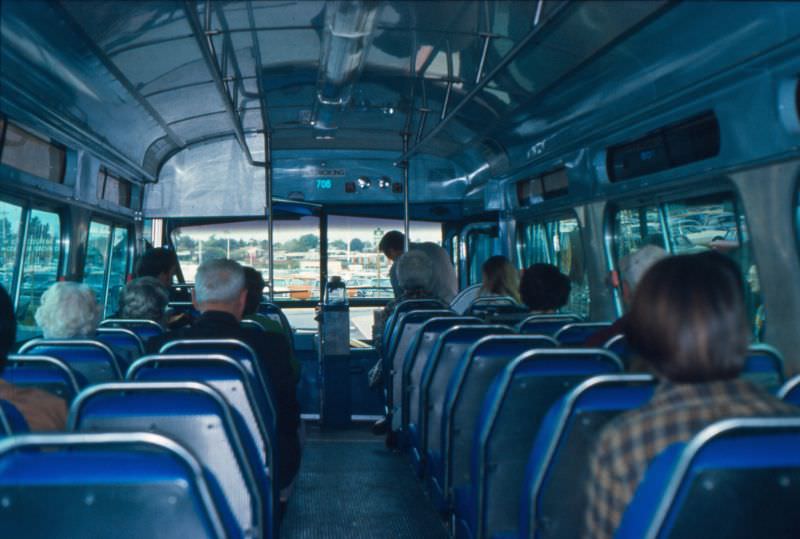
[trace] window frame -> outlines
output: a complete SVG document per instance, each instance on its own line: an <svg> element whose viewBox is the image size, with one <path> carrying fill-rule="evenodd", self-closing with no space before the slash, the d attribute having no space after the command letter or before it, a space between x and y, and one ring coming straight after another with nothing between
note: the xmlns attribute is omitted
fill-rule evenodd
<svg viewBox="0 0 800 539"><path fill-rule="evenodd" d="M670 218L668 214L668 204L685 203L704 198L730 199L733 207L737 237L743 245L744 237L741 218L747 222L747 217L742 199L742 195L736 187L726 176L722 175L719 179L723 185L699 190L684 189L662 193L654 193L649 196L640 196L633 198L608 201L604 223L604 247L607 271L617 271L616 244L615 240L619 232L616 226L616 215L619 211L655 207L658 213L664 249L671 255L682 254L674 250ZM621 285L613 288L613 293L616 316L621 316L625 311L622 301ZM758 271L758 262L754 251L750 248L749 256ZM740 267L744 279L747 270ZM800 240L800 230L798 234Z"/></svg>
<svg viewBox="0 0 800 539"><path fill-rule="evenodd" d="M104 215L93 214L90 219L87 229L86 242L87 248L83 254L83 259L81 265L81 273L82 277L81 281L85 283L86 275L85 271L88 254L88 242L92 223L98 223L109 227L108 244L106 250L101 293L97 299L103 307L104 316L109 315L106 311L108 305L108 301L110 290L110 284L111 268L113 261L114 243L114 239L117 229L123 229L127 231L127 237L125 250L126 256L126 262L124 267L125 281L130 271L133 258L132 225L108 219Z"/></svg>

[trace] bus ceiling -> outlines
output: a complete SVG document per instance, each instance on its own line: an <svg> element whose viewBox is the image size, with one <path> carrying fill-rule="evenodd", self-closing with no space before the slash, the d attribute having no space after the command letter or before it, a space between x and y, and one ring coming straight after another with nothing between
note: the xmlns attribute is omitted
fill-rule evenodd
<svg viewBox="0 0 800 539"><path fill-rule="evenodd" d="M566 167L570 195L590 197L608 176L603 170L605 148L709 109L717 114L723 150L715 167L732 155L745 161L779 153L787 137L752 125L731 134L732 114L741 112L752 91L728 92L737 82L757 79L759 61L782 66L798 56L800 3L732 3L710 14L708 3L655 1L415 2L361 0L284 2L260 1L226 2L200 1L6 1L1 4L0 112L72 148L88 151L130 178L149 183L144 209L147 216L260 215L271 198L318 202L335 207L401 207L406 196L440 214L456 218L502 208L509 192L491 185ZM731 144L742 144L744 151L724 153ZM408 165L409 189L402 179ZM746 139L759 133L759 145Z"/></svg>

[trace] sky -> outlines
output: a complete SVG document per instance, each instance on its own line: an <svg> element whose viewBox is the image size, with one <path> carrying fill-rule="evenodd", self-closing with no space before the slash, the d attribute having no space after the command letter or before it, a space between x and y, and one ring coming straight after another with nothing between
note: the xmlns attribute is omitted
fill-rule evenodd
<svg viewBox="0 0 800 539"><path fill-rule="evenodd" d="M384 233L390 230L403 230L403 221L396 220L358 217L328 216L328 233L329 241L340 240L348 241L354 237L367 241L372 241L375 228L380 228ZM247 222L193 226L182 229L182 233L188 234L194 239L206 240L214 235L219 238L229 237L246 240L254 238L260 241L268 238L266 221L250 221ZM318 234L318 217L304 217L296 221L276 221L274 228L275 241L281 243L308 233ZM412 222L410 234L412 241L433 241L441 244L441 225L437 223L421 222Z"/></svg>

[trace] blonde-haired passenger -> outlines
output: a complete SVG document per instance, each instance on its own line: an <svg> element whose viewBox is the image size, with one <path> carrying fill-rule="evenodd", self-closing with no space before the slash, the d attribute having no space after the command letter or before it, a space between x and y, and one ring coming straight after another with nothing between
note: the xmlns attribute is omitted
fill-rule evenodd
<svg viewBox="0 0 800 539"><path fill-rule="evenodd" d="M74 338L87 337L94 335L101 317L102 308L98 304L94 293L86 284L65 281L53 284L41 297L41 303L35 314L35 319L45 338L52 339Z"/></svg>
<svg viewBox="0 0 800 539"><path fill-rule="evenodd" d="M519 273L515 266L504 256L500 255L489 257L482 266L482 285L478 294L479 297L504 296L513 298L516 302L520 303L519 286L520 282Z"/></svg>

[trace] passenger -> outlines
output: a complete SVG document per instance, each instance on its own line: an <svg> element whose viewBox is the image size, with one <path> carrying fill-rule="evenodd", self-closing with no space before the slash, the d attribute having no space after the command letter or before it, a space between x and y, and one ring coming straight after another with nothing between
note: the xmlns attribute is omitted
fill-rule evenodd
<svg viewBox="0 0 800 539"><path fill-rule="evenodd" d="M426 254L431 262L434 275L434 297L448 305L458 292L458 282L453 265L447 252L440 246L431 242L409 243L409 251L418 250ZM398 231L390 231L383 236L379 243L379 249L389 260L396 262L405 251L404 244L405 238L404 234ZM399 298L402 293L395 264L390 268L390 279L395 298Z"/></svg>
<svg viewBox="0 0 800 539"><path fill-rule="evenodd" d="M242 318L247 296L244 270L237 262L225 259L217 259L202 263L197 270L193 298L194 307L203 314L192 327L175 330L149 340L146 345L148 353L157 353L166 342L181 339L237 339L252 347L269 380L277 412L278 454L278 481L281 489L288 487L292 482L298 470L300 462L300 452L298 429L300 421L299 406L296 398L294 377L289 359L290 351L286 339L274 333L265 333L253 328L242 328L239 323Z"/></svg>
<svg viewBox="0 0 800 539"><path fill-rule="evenodd" d="M169 301L188 301L188 297L182 294L187 294L172 288L172 282L178 268L178 260L175 251L165 248L149 248L135 263L134 278L150 277L158 280L164 287L167 292ZM167 321L166 326L170 329L178 329L193 323L192 317L187 311L175 314L168 310L166 314ZM121 317L121 311L112 317Z"/></svg>
<svg viewBox="0 0 800 539"><path fill-rule="evenodd" d="M291 344L292 340L292 335L287 333L282 325L269 317L259 313L258 309L263 297L263 290L266 284L261 273L253 268L244 266L245 278L245 284L247 291L247 297L243 315L243 319L255 321L268 333L280 334L286 339L289 351L289 358L296 383L300 381L300 364L294 356Z"/></svg>
<svg viewBox="0 0 800 539"><path fill-rule="evenodd" d="M429 257L422 251L412 250L399 257L395 264L397 272L400 291L400 296L386 305L382 311L382 315L378 317L380 321L374 328L374 337L376 342L380 342L386 321L400 302L412 299L430 299L434 297L434 271ZM383 366L383 359L379 359L369 372L369 381L370 387L378 387L384 379ZM390 422L390 416L386 416L373 425L373 434L380 435L386 433ZM392 446L393 439L386 442Z"/></svg>
<svg viewBox="0 0 800 539"><path fill-rule="evenodd" d="M166 327L167 320L166 311L169 300L168 292L161 282L153 277L139 277L128 283L120 293L118 318L126 319L137 319L152 320Z"/></svg>
<svg viewBox="0 0 800 539"><path fill-rule="evenodd" d="M94 292L86 284L66 281L54 283L45 291L41 298L41 303L35 314L35 319L45 338L50 339L93 338L102 314L102 308L97 302Z"/></svg>
<svg viewBox="0 0 800 539"><path fill-rule="evenodd" d="M569 278L558 270L554 265L538 263L532 265L523 271L520 284L520 295L523 302L534 314L545 314L554 313L568 302L571 289L571 284Z"/></svg>
<svg viewBox="0 0 800 539"><path fill-rule="evenodd" d="M177 271L178 267L178 261L176 253L172 250L162 247L157 248L150 248L139 258L135 266L134 277L152 277L158 279L168 291L172 284L173 278Z"/></svg>
<svg viewBox="0 0 800 539"><path fill-rule="evenodd" d="M645 245L640 249L623 256L619 261L619 268L621 275L615 271L611 271L610 278L612 286L621 288L622 301L626 311L629 309L636 287L643 276L654 264L669 255L664 249L655 245ZM613 337L624 333L626 323L630 315L626 313L616 320L612 325L593 334L584 342L585 346L592 347L601 347Z"/></svg>
<svg viewBox="0 0 800 539"><path fill-rule="evenodd" d="M519 273L512 263L505 256L497 255L487 259L482 266L482 285L479 292L479 297L505 296L512 298L520 304L519 288L520 284Z"/></svg>
<svg viewBox="0 0 800 539"><path fill-rule="evenodd" d="M31 431L61 431L66 428L67 414L67 406L64 400L54 395L38 389L18 387L2 379L2 375L7 362L8 354L15 342L16 334L16 323L12 301L4 288L0 285L0 399L10 402L24 417Z"/></svg>
<svg viewBox="0 0 800 539"><path fill-rule="evenodd" d="M612 538L624 512L652 459L670 444L687 440L713 422L732 417L785 415L800 415L800 410L783 402L746 380L737 378L743 368L749 339L743 299L743 284L741 274L733 262L716 253L707 252L699 254L674 256L658 261L642 279L634 295L625 334L632 348L641 355L660 379L652 400L642 408L624 413L611 422L601 433L592 456L583 537L595 539Z"/></svg>
<svg viewBox="0 0 800 539"><path fill-rule="evenodd" d="M450 304L450 308L462 314L466 313L477 299L484 297L510 297L518 303L522 303L519 296L519 272L507 258L501 255L489 257L482 265L482 280L480 288L469 288L462 292L460 297Z"/></svg>

